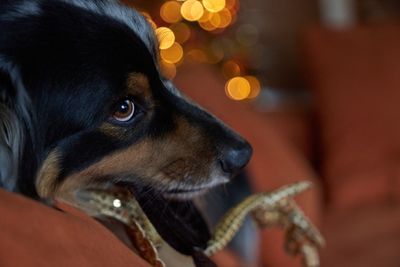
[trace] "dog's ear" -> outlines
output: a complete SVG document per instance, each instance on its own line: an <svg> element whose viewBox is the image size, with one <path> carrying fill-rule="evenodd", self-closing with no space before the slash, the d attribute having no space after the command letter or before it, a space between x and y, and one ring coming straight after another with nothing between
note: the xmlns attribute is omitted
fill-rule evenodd
<svg viewBox="0 0 400 267"><path fill-rule="evenodd" d="M28 99L24 88L21 88L22 82L16 70L4 64L4 62L0 66L0 187L10 191L16 191L19 163L24 143L26 125L25 118L29 117L27 107Z"/></svg>

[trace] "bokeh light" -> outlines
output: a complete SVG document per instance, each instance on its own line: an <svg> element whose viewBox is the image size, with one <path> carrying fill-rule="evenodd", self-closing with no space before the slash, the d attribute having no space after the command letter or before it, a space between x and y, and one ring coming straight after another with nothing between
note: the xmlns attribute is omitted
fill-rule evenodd
<svg viewBox="0 0 400 267"><path fill-rule="evenodd" d="M241 73L241 69L239 65L234 61L232 60L228 60L230 61L225 62L222 67L222 73L224 76L224 77L228 79L233 77L235 76L239 76Z"/></svg>
<svg viewBox="0 0 400 267"><path fill-rule="evenodd" d="M232 17L231 12L227 9L223 9L218 13L220 20L219 18L219 23L218 28L224 28L228 27L231 23L232 21Z"/></svg>
<svg viewBox="0 0 400 267"><path fill-rule="evenodd" d="M209 20L207 21L200 21L198 22L200 27L205 30L208 31L213 31L217 29L216 25L215 27Z"/></svg>
<svg viewBox="0 0 400 267"><path fill-rule="evenodd" d="M243 77L237 77L230 79L226 84L225 89L227 96L234 100L238 100L237 101L246 99L250 94L251 90L251 87L249 81Z"/></svg>
<svg viewBox="0 0 400 267"><path fill-rule="evenodd" d="M170 63L166 62L163 60L161 60L160 64L161 70L161 72L166 78L171 79L175 78L175 77L177 73L177 69L175 65L175 64Z"/></svg>
<svg viewBox="0 0 400 267"><path fill-rule="evenodd" d="M226 0L226 2L225 7L231 10L239 8L238 7L238 5L237 0Z"/></svg>
<svg viewBox="0 0 400 267"><path fill-rule="evenodd" d="M206 10L204 10L204 12L202 16L198 21L200 22L204 22L209 21L212 15L212 13Z"/></svg>
<svg viewBox="0 0 400 267"><path fill-rule="evenodd" d="M200 19L203 16L204 12L204 8L202 4L197 0L188 0L184 2L181 7L181 14L186 20L191 21L196 21Z"/></svg>
<svg viewBox="0 0 400 267"><path fill-rule="evenodd" d="M170 29L174 32L176 41L177 42L181 44L186 43L184 42L188 41L191 36L191 31L190 27L186 24L182 22L180 22L170 26Z"/></svg>
<svg viewBox="0 0 400 267"><path fill-rule="evenodd" d="M250 99L256 98L260 93L261 89L261 85L259 81L256 77L252 76L244 76L245 79L249 82L251 91L247 98Z"/></svg>
<svg viewBox="0 0 400 267"><path fill-rule="evenodd" d="M219 28L221 23L221 16L217 13L216 13L212 14L212 15L209 21L210 21L210 22L215 28Z"/></svg>
<svg viewBox="0 0 400 267"><path fill-rule="evenodd" d="M177 63L182 59L183 55L183 50L182 46L178 43L175 42L170 48L166 49L160 51L160 55L162 59L163 60L168 63L172 64Z"/></svg>
<svg viewBox="0 0 400 267"><path fill-rule="evenodd" d="M254 70L254 65L257 60L245 60L249 50L257 50L259 43L259 29L250 23L240 25L233 31L226 35L222 35L225 30L236 22L240 5L239 0L163 0L156 21L164 27L158 27L148 12L142 12L155 30L160 46L160 69L165 77L172 79L176 76L179 65L189 61L208 64L219 64L221 73L227 81L225 90L230 99L237 100L253 99L259 95L261 90L260 81L254 76L248 76L249 64ZM189 22L197 22L199 28ZM204 31L209 32L213 34L204 34Z"/></svg>
<svg viewBox="0 0 400 267"><path fill-rule="evenodd" d="M226 1L224 0L203 0L202 2L205 8L206 9L211 12L218 12L225 8L226 4Z"/></svg>
<svg viewBox="0 0 400 267"><path fill-rule="evenodd" d="M174 32L170 29L166 27L161 27L156 29L156 34L159 44L159 48L162 49L167 49L171 47L175 42L175 37Z"/></svg>
<svg viewBox="0 0 400 267"><path fill-rule="evenodd" d="M167 1L161 6L160 13L161 18L166 22L170 23L174 23L179 22L182 18L182 16L180 12L181 6L182 5L175 1Z"/></svg>

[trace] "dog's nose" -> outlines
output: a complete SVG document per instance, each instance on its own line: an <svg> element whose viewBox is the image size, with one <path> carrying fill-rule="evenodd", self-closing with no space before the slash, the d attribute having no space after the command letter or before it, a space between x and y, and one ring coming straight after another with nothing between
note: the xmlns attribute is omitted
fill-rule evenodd
<svg viewBox="0 0 400 267"><path fill-rule="evenodd" d="M231 174L235 174L244 167L246 166L250 159L252 155L252 149L251 145L247 142L243 141L241 142L235 146L227 148L224 152L220 161L223 171Z"/></svg>

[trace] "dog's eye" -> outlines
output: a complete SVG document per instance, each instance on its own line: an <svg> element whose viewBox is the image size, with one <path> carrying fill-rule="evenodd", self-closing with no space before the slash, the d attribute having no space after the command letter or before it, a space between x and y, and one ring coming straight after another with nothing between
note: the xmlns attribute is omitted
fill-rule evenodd
<svg viewBox="0 0 400 267"><path fill-rule="evenodd" d="M132 119L132 118L135 114L135 105L132 100L126 99L117 104L117 107L113 115L113 118L118 121L121 122L126 122Z"/></svg>

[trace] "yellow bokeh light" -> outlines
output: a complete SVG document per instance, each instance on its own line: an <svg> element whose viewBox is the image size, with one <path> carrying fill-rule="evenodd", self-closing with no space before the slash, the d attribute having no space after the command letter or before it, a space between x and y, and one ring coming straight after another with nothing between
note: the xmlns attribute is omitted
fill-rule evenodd
<svg viewBox="0 0 400 267"><path fill-rule="evenodd" d="M252 99L257 97L260 93L261 89L261 85L259 81L256 77L252 76L245 76L244 78L248 81L250 85L251 91L248 97L246 98Z"/></svg>
<svg viewBox="0 0 400 267"><path fill-rule="evenodd" d="M174 32L170 29L166 27L161 27L156 29L156 35L159 42L159 48L163 50L166 49L170 48L175 42L175 37Z"/></svg>
<svg viewBox="0 0 400 267"><path fill-rule="evenodd" d="M181 22L179 23L178 23L171 25L170 29L174 32L176 41L177 42L181 44L185 43L191 36L191 30L189 26L186 24Z"/></svg>
<svg viewBox="0 0 400 267"><path fill-rule="evenodd" d="M160 15L162 19L166 22L170 23L174 23L179 22L182 18L180 11L181 7L181 6L178 2L174 1L166 1L162 6L160 10Z"/></svg>
<svg viewBox="0 0 400 267"><path fill-rule="evenodd" d="M206 9L211 12L218 12L222 10L226 5L226 1L224 0L202 0L202 2L205 8Z"/></svg>
<svg viewBox="0 0 400 267"><path fill-rule="evenodd" d="M202 4L197 0L188 0L184 2L181 7L181 14L186 20L191 21L196 21L200 19L203 16L204 12L204 8Z"/></svg>
<svg viewBox="0 0 400 267"><path fill-rule="evenodd" d="M227 96L234 100L243 100L247 98L250 94L251 90L249 81L246 79L242 77L237 77L230 79L226 84L225 89Z"/></svg>
<svg viewBox="0 0 400 267"><path fill-rule="evenodd" d="M162 59L163 60L168 63L175 64L173 63L177 63L182 59L183 55L183 49L181 45L175 42L170 48L163 50L160 51L160 55Z"/></svg>
<svg viewBox="0 0 400 267"><path fill-rule="evenodd" d="M228 60L230 61L225 62L222 67L222 72L225 78L226 77L228 79L233 77L235 76L239 76L241 72L241 68L240 67L237 63L232 60Z"/></svg>

